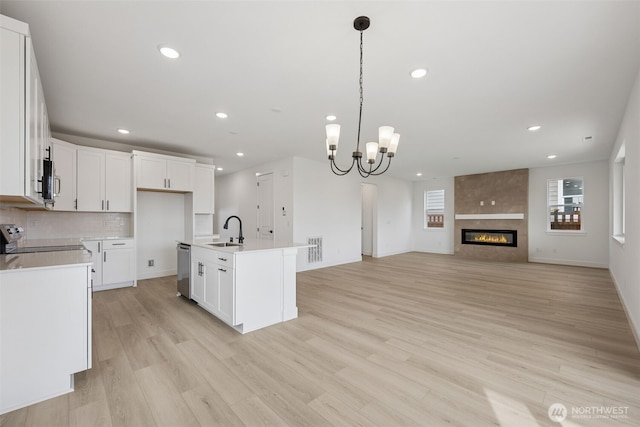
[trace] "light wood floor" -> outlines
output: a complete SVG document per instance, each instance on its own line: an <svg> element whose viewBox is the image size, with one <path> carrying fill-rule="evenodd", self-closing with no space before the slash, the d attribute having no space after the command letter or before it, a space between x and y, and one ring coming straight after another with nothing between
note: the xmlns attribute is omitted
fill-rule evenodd
<svg viewBox="0 0 640 427"><path fill-rule="evenodd" d="M193 304L175 296L175 277L140 281L138 287L96 293L93 300L94 369L76 375L76 392L1 416L1 426L96 426L373 425L506 425L511 426L554 425L547 416L549 405L558 402L568 407L628 406L626 419L567 419L566 425L640 425L640 355L607 270L535 264L506 264L468 261L444 255L410 253L298 274L298 319L242 336Z"/></svg>

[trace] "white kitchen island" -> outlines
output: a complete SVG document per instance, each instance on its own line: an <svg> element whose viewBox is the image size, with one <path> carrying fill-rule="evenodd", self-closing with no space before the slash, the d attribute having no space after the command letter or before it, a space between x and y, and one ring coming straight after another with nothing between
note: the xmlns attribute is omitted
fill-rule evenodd
<svg viewBox="0 0 640 427"><path fill-rule="evenodd" d="M91 364L91 255L85 250L0 255L0 414L42 401L74 390L74 373L89 369Z"/></svg>
<svg viewBox="0 0 640 427"><path fill-rule="evenodd" d="M182 243L191 245L191 298L203 308L243 334L271 325L296 318L298 314L296 303L296 256L299 248L305 248L309 245L269 240L253 240L247 239L242 246L215 246L224 242L216 241L186 241Z"/></svg>

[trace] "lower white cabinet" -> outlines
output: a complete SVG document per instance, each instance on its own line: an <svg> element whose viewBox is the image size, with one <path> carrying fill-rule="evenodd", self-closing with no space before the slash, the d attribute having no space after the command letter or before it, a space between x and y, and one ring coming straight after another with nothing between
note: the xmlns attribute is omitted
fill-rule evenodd
<svg viewBox="0 0 640 427"><path fill-rule="evenodd" d="M73 391L73 374L91 368L91 320L90 265L82 264L17 269L0 271L0 414L5 413L47 399Z"/></svg>
<svg viewBox="0 0 640 427"><path fill-rule="evenodd" d="M131 286L135 286L135 251L133 239L111 239L107 240L87 240L83 241L84 246L92 252L93 268L93 290L96 291Z"/></svg>
<svg viewBox="0 0 640 427"><path fill-rule="evenodd" d="M191 298L208 311L229 325L234 325L235 299L234 281L233 254L192 246L191 253L192 265Z"/></svg>
<svg viewBox="0 0 640 427"><path fill-rule="evenodd" d="M273 248L263 245L250 243L241 249L217 250L209 247L196 245L191 245L191 298L203 308L241 333L247 333L264 327L296 318L298 314L296 303L296 264L297 246L280 246ZM273 241L268 241L270 246L274 246Z"/></svg>

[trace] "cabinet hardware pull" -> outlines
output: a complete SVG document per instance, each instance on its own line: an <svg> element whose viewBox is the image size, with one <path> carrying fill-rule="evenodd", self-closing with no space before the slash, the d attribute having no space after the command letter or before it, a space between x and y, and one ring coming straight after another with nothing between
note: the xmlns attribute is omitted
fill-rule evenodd
<svg viewBox="0 0 640 427"><path fill-rule="evenodd" d="M106 204L107 208L107 212L109 209L109 201L108 199Z"/></svg>
<svg viewBox="0 0 640 427"><path fill-rule="evenodd" d="M107 261L106 258L107 253L106 250L103 254L103 262L106 262Z"/></svg>
<svg viewBox="0 0 640 427"><path fill-rule="evenodd" d="M170 178L166 179L168 180L168 188L171 188L171 185Z"/></svg>
<svg viewBox="0 0 640 427"><path fill-rule="evenodd" d="M225 262L228 260L225 258L219 258L217 259Z"/></svg>
<svg viewBox="0 0 640 427"><path fill-rule="evenodd" d="M124 243L112 243L112 246L119 246L127 244L123 242Z"/></svg>
<svg viewBox="0 0 640 427"><path fill-rule="evenodd" d="M58 176L54 177L54 196L59 196L61 192L61 181L60 177L56 177ZM58 184L58 190L56 193L55 188L55 182L59 183Z"/></svg>
<svg viewBox="0 0 640 427"><path fill-rule="evenodd" d="M98 242L98 253L100 253L101 249L101 242Z"/></svg>
<svg viewBox="0 0 640 427"><path fill-rule="evenodd" d="M227 270L226 269L218 268L219 271L223 272L227 272Z"/></svg>
<svg viewBox="0 0 640 427"><path fill-rule="evenodd" d="M101 210L104 210L104 200L102 200L101 203Z"/></svg>

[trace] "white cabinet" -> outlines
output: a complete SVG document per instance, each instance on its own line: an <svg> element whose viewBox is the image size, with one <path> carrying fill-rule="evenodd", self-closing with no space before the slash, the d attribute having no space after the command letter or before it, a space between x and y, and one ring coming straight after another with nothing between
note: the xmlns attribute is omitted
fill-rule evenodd
<svg viewBox="0 0 640 427"><path fill-rule="evenodd" d="M194 179L195 160L163 155L133 151L136 174L136 187L140 189L149 190L184 192L192 192Z"/></svg>
<svg viewBox="0 0 640 427"><path fill-rule="evenodd" d="M195 179L193 193L194 214L214 214L214 192L215 168L213 165L195 164Z"/></svg>
<svg viewBox="0 0 640 427"><path fill-rule="evenodd" d="M77 211L106 212L132 212L132 166L130 154L107 150L96 149L87 147L77 147Z"/></svg>
<svg viewBox="0 0 640 427"><path fill-rule="evenodd" d="M84 246L92 252L93 268L93 290L97 291L131 286L135 285L135 251L133 239L111 239L107 240L87 240L83 241Z"/></svg>
<svg viewBox="0 0 640 427"><path fill-rule="evenodd" d="M102 286L115 284L133 282L135 275L135 255L133 245L133 240L126 240L109 240L103 241L104 248L102 258Z"/></svg>
<svg viewBox="0 0 640 427"><path fill-rule="evenodd" d="M0 201L14 202L19 203L25 201L38 204L44 204L40 193L41 185L38 181L42 178L42 160L48 157L50 132L46 104L27 24L2 15L0 15L0 168Z"/></svg>
<svg viewBox="0 0 640 427"><path fill-rule="evenodd" d="M57 139L52 139L53 154L53 158L55 166L55 176L54 185L55 201L53 209L63 211L72 211L76 209L76 146Z"/></svg>
<svg viewBox="0 0 640 427"><path fill-rule="evenodd" d="M73 391L73 374L91 368L91 309L89 265L75 262L75 264L33 268L24 268L0 271L0 361L0 414L5 413L56 396Z"/></svg>
<svg viewBox="0 0 640 427"><path fill-rule="evenodd" d="M235 325L235 285L233 263L233 259L231 255L231 261L230 265L222 263L217 263L216 268L218 290L218 296L216 310L216 315L227 324L231 325Z"/></svg>
<svg viewBox="0 0 640 427"><path fill-rule="evenodd" d="M235 304L233 254L192 246L191 253L192 265L191 298L208 311L229 325L234 325L234 314Z"/></svg>

